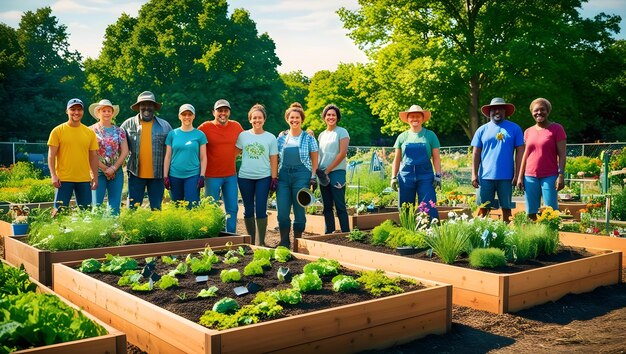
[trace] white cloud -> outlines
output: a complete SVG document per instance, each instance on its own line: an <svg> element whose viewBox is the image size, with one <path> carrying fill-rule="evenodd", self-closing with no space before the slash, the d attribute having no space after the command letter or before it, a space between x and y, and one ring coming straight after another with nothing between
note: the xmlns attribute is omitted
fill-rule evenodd
<svg viewBox="0 0 626 354"><path fill-rule="evenodd" d="M0 12L0 21L9 25L14 26L20 22L23 12L21 11L17 11L11 10L13 11L8 11Z"/></svg>

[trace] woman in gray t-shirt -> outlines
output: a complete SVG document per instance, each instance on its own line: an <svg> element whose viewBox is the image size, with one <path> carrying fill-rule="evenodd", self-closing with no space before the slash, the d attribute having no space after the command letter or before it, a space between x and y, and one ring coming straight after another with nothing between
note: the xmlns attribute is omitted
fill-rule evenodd
<svg viewBox="0 0 626 354"><path fill-rule="evenodd" d="M342 233L350 231L345 199L346 171L346 156L350 138L347 130L337 125L341 118L341 114L339 109L336 105L330 104L323 109L321 117L326 124L326 130L321 133L318 138L319 144L319 158L320 156L319 168L325 172L329 177L330 183L325 186L320 183L320 189L323 202L323 211L325 222L325 233L331 233L335 231L335 219L333 213L333 205L335 209L339 222Z"/></svg>

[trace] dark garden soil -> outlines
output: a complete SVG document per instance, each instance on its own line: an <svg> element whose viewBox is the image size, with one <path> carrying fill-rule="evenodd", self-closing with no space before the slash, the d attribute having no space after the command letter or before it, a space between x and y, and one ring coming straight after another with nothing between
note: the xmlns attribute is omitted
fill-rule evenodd
<svg viewBox="0 0 626 354"><path fill-rule="evenodd" d="M111 274L97 273L88 274L94 278L121 289L138 297L197 323L206 310L210 310L215 302L224 297L230 297L236 300L240 307L249 304L257 294L250 293L237 297L233 289L254 283L259 287L259 291L279 290L290 288L291 275L303 274L303 267L311 261L292 259L284 263L272 261L272 268L267 268L262 276L244 276L244 268L253 258L251 248L243 247L247 250L245 256L237 255L239 259L238 263L231 265L220 262L213 264L212 269L208 274L208 281L196 282L196 276L191 274L191 270L185 275L177 276L180 283L180 287L165 290L155 289L149 292L132 291L129 287L120 287L116 285L121 276ZM340 297L332 289L331 276L323 276L323 290L303 293L302 302L296 305L283 305L283 318L309 312L371 300L378 298L363 290L346 293L341 293ZM223 283L220 278L221 270L239 269L242 279L238 282ZM215 285L219 290L215 297L201 298L195 297L200 291ZM162 276L177 267L174 265L164 265L158 257L156 263L156 272ZM422 285L403 281L401 286L405 292L426 288ZM284 282L280 282L277 277L278 267L286 267L290 270L288 279ZM342 267L340 274L358 277L358 273ZM145 259L137 259L140 269L145 265ZM187 254L176 255L178 259L184 260ZM224 251L216 251L221 261Z"/></svg>

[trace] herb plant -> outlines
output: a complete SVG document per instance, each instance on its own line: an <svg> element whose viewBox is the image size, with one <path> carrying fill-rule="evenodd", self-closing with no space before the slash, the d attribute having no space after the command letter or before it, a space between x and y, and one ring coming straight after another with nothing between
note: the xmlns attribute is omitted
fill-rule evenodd
<svg viewBox="0 0 626 354"><path fill-rule="evenodd" d="M432 227L432 234L425 237L426 242L436 255L446 264L452 264L461 254L467 247L467 243L469 238L468 234L464 232L465 229L462 224L458 223L445 222L440 225L436 225Z"/></svg>
<svg viewBox="0 0 626 354"><path fill-rule="evenodd" d="M506 265L506 258L504 250L497 248L476 248L470 253L469 258L469 262L472 267L481 268L494 268Z"/></svg>

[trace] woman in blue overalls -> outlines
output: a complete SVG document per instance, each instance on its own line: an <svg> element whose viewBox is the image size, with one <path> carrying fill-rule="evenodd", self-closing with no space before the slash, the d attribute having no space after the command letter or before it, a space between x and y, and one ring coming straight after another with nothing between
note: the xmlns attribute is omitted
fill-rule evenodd
<svg viewBox="0 0 626 354"><path fill-rule="evenodd" d="M424 110L418 105L412 105L408 110L399 113L400 119L409 125L409 130L401 133L394 144L395 156L392 167L392 174L391 185L394 190L399 190L399 208L405 203L415 204L417 193L418 203L424 202L429 210L428 213L431 219L438 218L438 212L435 206L437 201L435 188L441 185L441 178L440 143L434 132L421 126L430 119L431 112Z"/></svg>
<svg viewBox="0 0 626 354"><path fill-rule="evenodd" d="M276 193L277 213L280 235L280 246L290 247L289 237L291 226L290 212L293 206L294 219L293 224L293 234L295 239L301 237L306 225L305 209L297 201L298 191L303 188L310 188L315 190L317 183L315 171L318 167L318 146L315 139L301 128L305 118L304 111L299 103L293 103L285 114L285 119L291 128L286 133L278 136L277 145L279 155L278 184Z"/></svg>

